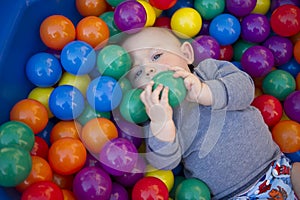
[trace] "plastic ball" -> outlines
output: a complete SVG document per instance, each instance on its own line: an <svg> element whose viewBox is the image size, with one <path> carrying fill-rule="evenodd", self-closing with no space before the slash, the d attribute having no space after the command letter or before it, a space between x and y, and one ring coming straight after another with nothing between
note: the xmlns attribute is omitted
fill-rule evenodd
<svg viewBox="0 0 300 200"><path fill-rule="evenodd" d="M88 152L87 155L86 161L84 167L90 167L94 166L95 167L100 167L101 169L101 165L100 162L95 156Z"/></svg>
<svg viewBox="0 0 300 200"><path fill-rule="evenodd" d="M41 39L46 46L52 49L59 50L61 50L65 45L74 40L75 40L76 34L75 28L71 20L68 18L62 15L52 15L43 20L43 21L40 26L40 35Z"/></svg>
<svg viewBox="0 0 300 200"><path fill-rule="evenodd" d="M270 25L268 19L265 15L259 14L250 14L246 16L245 16L242 21L241 24L241 36L244 40L255 43L258 43L262 42L269 36L270 32Z"/></svg>
<svg viewBox="0 0 300 200"><path fill-rule="evenodd" d="M40 199L55 200L64 200L63 193L61 189L54 183L50 180L46 181L40 181L33 184L26 190L22 193L21 199L24 200Z"/></svg>
<svg viewBox="0 0 300 200"><path fill-rule="evenodd" d="M69 43L62 49L61 56L61 58L60 58L63 68L68 72L75 75L83 75L87 74L92 71L96 63L96 53L91 45L83 41L73 41Z"/></svg>
<svg viewBox="0 0 300 200"><path fill-rule="evenodd" d="M203 199L210 200L211 198L210 190L209 189L207 185L202 181L198 179L194 178L188 178L190 179L183 180L178 186L175 193L175 199L186 200L199 199Z"/></svg>
<svg viewBox="0 0 300 200"><path fill-rule="evenodd" d="M149 3L154 7L161 10L166 10L170 8L176 4L177 0L166 0L162 1L158 0L149 0Z"/></svg>
<svg viewBox="0 0 300 200"><path fill-rule="evenodd" d="M141 179L134 185L134 186L132 190L132 199L137 200L143 200L145 195L148 195L148 197L152 197L154 199L162 199L166 200L169 198L169 194L167 186L164 183L164 182L159 179L155 177L145 177Z"/></svg>
<svg viewBox="0 0 300 200"><path fill-rule="evenodd" d="M114 21L119 30L130 33L135 32L139 30L144 27L146 23L147 17L146 11L142 4L136 1L124 1L117 5L115 9L114 14Z"/></svg>
<svg viewBox="0 0 300 200"><path fill-rule="evenodd" d="M288 4L277 7L273 12L270 19L270 24L273 31L280 36L287 37L293 36L293 35L297 34L300 30L300 8L294 5Z"/></svg>
<svg viewBox="0 0 300 200"><path fill-rule="evenodd" d="M161 16L157 18L154 24L155 27L159 27L164 28L171 29L171 18L165 16Z"/></svg>
<svg viewBox="0 0 300 200"><path fill-rule="evenodd" d="M120 103L122 99L122 90L120 86L117 81L113 78L109 76L101 76L91 81L87 89L87 100L91 107L97 111L102 112L107 112L112 110L116 108Z"/></svg>
<svg viewBox="0 0 300 200"><path fill-rule="evenodd" d="M207 20L211 20L215 17L222 13L224 13L223 12L225 8L225 1L223 0L195 0L194 2L194 6L197 11L199 12L203 19Z"/></svg>
<svg viewBox="0 0 300 200"><path fill-rule="evenodd" d="M132 89L132 85L128 78L125 77L127 76L125 76L121 77L118 81L118 82L121 88L123 93L124 93L129 90Z"/></svg>
<svg viewBox="0 0 300 200"><path fill-rule="evenodd" d="M227 45L225 46L220 46L220 55L219 59L222 60L231 61L233 57L233 49L232 45Z"/></svg>
<svg viewBox="0 0 300 200"><path fill-rule="evenodd" d="M232 46L233 46L233 59L236 61L241 61L242 56L247 49L251 47L256 45L255 43L251 43L246 41L242 39L239 39L239 40L235 42Z"/></svg>
<svg viewBox="0 0 300 200"><path fill-rule="evenodd" d="M94 16L88 16L86 17L85 17L79 21L76 27L76 31L77 39L85 42L92 46L94 48L98 49L104 46L107 42L110 36L109 29L107 25L101 18Z"/></svg>
<svg viewBox="0 0 300 200"><path fill-rule="evenodd" d="M61 138L53 143L50 148L49 150L49 154L48 158L49 164L53 170L55 172L59 174L66 175L68 175L73 174L77 172L84 166L87 152L83 144L79 139L69 138Z"/></svg>
<svg viewBox="0 0 300 200"><path fill-rule="evenodd" d="M183 38L191 38L195 36L200 32L202 25L202 18L200 14L194 8L184 7L186 8L181 8L179 9L172 15L170 24L171 28L178 37Z"/></svg>
<svg viewBox="0 0 300 200"><path fill-rule="evenodd" d="M138 158L136 163L135 164L133 169L129 172L125 172L123 175L119 176L115 176L114 179L119 183L125 187L133 187L137 181L144 177L144 173L146 168L146 163L145 159L141 156L138 155Z"/></svg>
<svg viewBox="0 0 300 200"><path fill-rule="evenodd" d="M185 177L183 176L175 176L174 179L174 186L173 186L171 191L169 193L170 198L175 199L176 190L178 186L181 182L185 180Z"/></svg>
<svg viewBox="0 0 300 200"><path fill-rule="evenodd" d="M269 94L275 97L281 101L285 101L284 100L288 95L294 91L296 87L295 80L291 74L283 70L273 70L265 76L262 83L262 87L263 91L265 94Z"/></svg>
<svg viewBox="0 0 300 200"><path fill-rule="evenodd" d="M271 50L274 56L275 66L279 66L284 64L286 63L292 58L293 54L293 45L291 41L287 38L280 36L272 35L274 36L270 36L263 44L263 45Z"/></svg>
<svg viewBox="0 0 300 200"><path fill-rule="evenodd" d="M255 7L252 11L251 13L263 14L263 15L267 14L268 10L269 11L271 3L271 0L257 0Z"/></svg>
<svg viewBox="0 0 300 200"><path fill-rule="evenodd" d="M106 1L104 0L76 0L75 4L76 6L77 11L83 16L85 17L88 16L98 16L105 12L106 11L108 7Z"/></svg>
<svg viewBox="0 0 300 200"><path fill-rule="evenodd" d="M300 1L298 0L272 0L271 3L270 11L272 12L277 8L283 5L289 4L297 6L300 6Z"/></svg>
<svg viewBox="0 0 300 200"><path fill-rule="evenodd" d="M71 121L60 121L54 125L51 131L50 136L50 141L52 144L56 141L62 138L68 137L70 138L79 139L79 138L82 128L81 124L78 122L74 120L69 120Z"/></svg>
<svg viewBox="0 0 300 200"><path fill-rule="evenodd" d="M121 78L123 76L130 70L132 62L131 63L131 58L130 56L124 48L118 45L108 45L106 46L100 50L97 56L97 65L98 69L101 74L101 75L108 76L115 78L117 80Z"/></svg>
<svg viewBox="0 0 300 200"><path fill-rule="evenodd" d="M153 26L155 22L156 18L156 14L154 8L152 6L148 1L144 0L136 0L140 3L141 3L144 8L146 12L146 21L145 25L146 27Z"/></svg>
<svg viewBox="0 0 300 200"><path fill-rule="evenodd" d="M43 158L47 160L48 158L49 147L46 141L42 138L38 136L35 136L34 145L30 152L30 155L34 156L38 156Z"/></svg>
<svg viewBox="0 0 300 200"><path fill-rule="evenodd" d="M29 151L33 148L34 142L34 134L32 130L29 126L22 122L16 121L10 121L3 123L0 127L0 148L7 146L14 145L16 145L23 149L27 151Z"/></svg>
<svg viewBox="0 0 300 200"><path fill-rule="evenodd" d="M187 7L194 8L195 6L194 0L177 0L175 4L170 8L166 10L164 10L163 14L164 14L163 16L171 17L178 9Z"/></svg>
<svg viewBox="0 0 300 200"><path fill-rule="evenodd" d="M202 20L202 26L199 33L198 32L199 37L201 35L209 35L209 28L211 21L212 20Z"/></svg>
<svg viewBox="0 0 300 200"><path fill-rule="evenodd" d="M209 27L209 34L217 40L219 44L223 46L226 45L232 44L238 40L240 36L241 32L241 27L240 23L236 17L230 14L224 13L217 16L213 19L212 20Z"/></svg>
<svg viewBox="0 0 300 200"><path fill-rule="evenodd" d="M102 165L102 168L110 174L116 176L120 176L124 174L126 172L131 172L134 167L134 166L137 161L138 153L136 148L133 143L128 140L124 138L115 138L105 144L101 150L99 157L99 160Z"/></svg>
<svg viewBox="0 0 300 200"><path fill-rule="evenodd" d="M300 124L295 121L291 120L285 120L279 122L273 127L272 131L272 135L273 139L278 145L283 153L292 153L296 152L300 150Z"/></svg>
<svg viewBox="0 0 300 200"><path fill-rule="evenodd" d="M54 172L53 175L53 179L52 179L54 183L62 189L72 190L73 183L74 177L73 173L72 175L62 175Z"/></svg>
<svg viewBox="0 0 300 200"><path fill-rule="evenodd" d="M288 95L285 100L283 106L284 106L284 110L286 114L290 119L298 122L299 124L300 122L300 109L299 105L300 99L300 91L298 90L297 90Z"/></svg>
<svg viewBox="0 0 300 200"><path fill-rule="evenodd" d="M109 112L98 112L93 109L88 103L85 104L85 108L81 115L77 118L75 119L83 126L89 121L92 119L97 117L98 118L103 117L109 119L110 119L111 115L111 113Z"/></svg>
<svg viewBox="0 0 300 200"><path fill-rule="evenodd" d="M81 94L85 97L86 95L86 91L89 84L91 80L91 79L88 74L82 75L76 75L66 72L64 72L59 82L58 81L58 86L65 85L70 85L75 87L80 90Z"/></svg>
<svg viewBox="0 0 300 200"><path fill-rule="evenodd" d="M229 12L230 13L237 17L243 17L251 13L255 7L257 2L257 0L226 0L226 8Z"/></svg>
<svg viewBox="0 0 300 200"><path fill-rule="evenodd" d="M293 51L293 55L296 61L300 64L300 40L298 41L294 44Z"/></svg>
<svg viewBox="0 0 300 200"><path fill-rule="evenodd" d="M296 77L296 90L300 90L300 73L298 73L298 75Z"/></svg>
<svg viewBox="0 0 300 200"><path fill-rule="evenodd" d="M49 164L45 159L38 156L31 156L32 163L32 167L30 172L26 178L26 179L16 186L16 189L21 192L23 192L27 190L30 186L37 182L44 181L52 181L53 175L52 169L51 168Z"/></svg>
<svg viewBox="0 0 300 200"><path fill-rule="evenodd" d="M282 116L283 110L281 103L278 99L271 95L264 94L259 96L258 96L253 100L252 105L259 109L263 117L265 123L270 127L274 126L276 124L280 121Z"/></svg>
<svg viewBox="0 0 300 200"><path fill-rule="evenodd" d="M277 66L277 69L279 69L289 72L295 79L297 76L300 72L300 64L296 61L294 57L292 57L288 62L279 66Z"/></svg>
<svg viewBox="0 0 300 200"><path fill-rule="evenodd" d="M110 198L111 193L112 189L112 181L110 177L103 169L96 167L86 167L82 169L75 175L75 177L73 183L73 191L76 198L77 199L94 199L109 200Z"/></svg>
<svg viewBox="0 0 300 200"><path fill-rule="evenodd" d="M63 199L66 200L76 200L74 193L70 190L64 189L61 190L63 194Z"/></svg>
<svg viewBox="0 0 300 200"><path fill-rule="evenodd" d="M31 99L23 99L16 103L12 108L10 112L10 120L20 121L26 124L33 130L34 134L36 134L43 130L47 125L48 121L48 114L47 110L43 104L35 100Z"/></svg>
<svg viewBox="0 0 300 200"><path fill-rule="evenodd" d="M117 6L121 3L127 0L106 0L108 4L112 6L112 7L116 7Z"/></svg>
<svg viewBox="0 0 300 200"><path fill-rule="evenodd" d="M84 108L84 97L80 91L76 87L69 85L62 85L57 87L56 87L51 94L49 98L49 107L54 116L61 120L71 120L76 118L83 112Z"/></svg>
<svg viewBox="0 0 300 200"><path fill-rule="evenodd" d="M149 119L145 109L145 107L143 103L140 98L140 94L144 91L141 89L136 88L138 89L133 89L129 90L125 93L120 105L119 108L121 114L124 119L130 122L137 123L137 124L145 122Z"/></svg>
<svg viewBox="0 0 300 200"><path fill-rule="evenodd" d="M161 72L155 75L152 79L154 82L153 89L154 89L160 84L161 84L166 87L166 86L169 87L169 93L168 95L169 103L172 107L176 107L177 106L185 99L187 91L185 87L185 86L184 82L182 78L174 78L173 76L174 72L172 71L163 71L165 72Z"/></svg>
<svg viewBox="0 0 300 200"><path fill-rule="evenodd" d="M83 127L81 134L81 140L90 153L97 155L98 155L105 144L109 141L113 139L118 137L118 134L117 129L115 125L111 120L104 118L94 118L87 122Z"/></svg>
<svg viewBox="0 0 300 200"><path fill-rule="evenodd" d="M164 182L167 187L169 192L170 192L174 184L174 175L172 171L170 170L165 170L157 169L153 167L148 165L147 167L147 171L145 175L145 177L155 177L160 179L160 180Z"/></svg>
<svg viewBox="0 0 300 200"><path fill-rule="evenodd" d="M251 47L246 50L242 56L241 60L241 64L244 71L248 73L251 77L262 77L269 73L274 65L274 57L270 49L260 45L256 45Z"/></svg>
<svg viewBox="0 0 300 200"><path fill-rule="evenodd" d="M99 16L107 25L109 29L110 36L109 40L111 40L113 36L118 34L119 32L120 34L120 30L117 27L114 21L114 12L112 11L108 11L104 13Z"/></svg>
<svg viewBox="0 0 300 200"><path fill-rule="evenodd" d="M5 146L7 147L0 148L0 158L1 162L0 169L0 186L9 187L13 187L19 184L26 179L26 178L29 174L32 166L31 157L28 151L23 151L25 150L16 146Z"/></svg>
<svg viewBox="0 0 300 200"><path fill-rule="evenodd" d="M40 53L34 54L34 55L30 57L26 64L26 74L28 79L35 85L41 87L48 87L52 86L58 82L61 77L62 73L62 68L60 63L58 59L54 56L51 54L42 52Z"/></svg>
<svg viewBox="0 0 300 200"><path fill-rule="evenodd" d="M196 65L200 62L208 58L220 59L220 46L216 39L209 35L201 35L199 36L195 37L191 44L193 44L192 45L194 52L194 61L195 65Z"/></svg>
<svg viewBox="0 0 300 200"><path fill-rule="evenodd" d="M51 145L50 138L50 134L52 129L56 122L56 120L58 120L57 118L53 118L49 120L45 128L37 134L35 135L38 136L44 139L48 145L49 146Z"/></svg>
<svg viewBox="0 0 300 200"><path fill-rule="evenodd" d="M30 93L28 95L28 99L32 99L38 101L44 105L47 110L49 119L50 118L54 116L53 115L51 111L50 112L49 103L49 99L50 95L54 89L53 87L37 87L33 89L32 89Z"/></svg>
<svg viewBox="0 0 300 200"><path fill-rule="evenodd" d="M112 184L112 189L111 193L110 200L129 200L129 195L127 191L121 184L114 182Z"/></svg>

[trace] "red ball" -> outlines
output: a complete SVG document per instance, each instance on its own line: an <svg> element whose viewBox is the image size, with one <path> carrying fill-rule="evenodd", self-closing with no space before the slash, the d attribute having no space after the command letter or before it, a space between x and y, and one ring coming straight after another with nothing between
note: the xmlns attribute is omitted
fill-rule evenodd
<svg viewBox="0 0 300 200"><path fill-rule="evenodd" d="M271 16L270 20L270 24L273 31L277 34L284 37L288 37L292 36L296 34L300 31L300 8L294 5L289 4L285 4L285 5L280 6L276 9L274 11Z"/></svg>
<svg viewBox="0 0 300 200"><path fill-rule="evenodd" d="M155 27L159 27L171 29L171 19L169 17L161 16L163 17L158 17L155 22L154 25Z"/></svg>
<svg viewBox="0 0 300 200"><path fill-rule="evenodd" d="M149 3L154 7L161 10L166 10L172 7L176 4L177 0L162 0L164 1L160 0L149 0Z"/></svg>
<svg viewBox="0 0 300 200"><path fill-rule="evenodd" d="M277 98L271 95L264 94L259 96L258 96L253 100L252 105L259 109L261 113L266 124L270 127L272 127L277 124L280 120L282 116L283 110L281 103Z"/></svg>
<svg viewBox="0 0 300 200"><path fill-rule="evenodd" d="M44 200L64 200L62 191L56 184L51 181L41 181L36 183L35 183L22 193L22 197L21 200L31 200L35 199Z"/></svg>
<svg viewBox="0 0 300 200"><path fill-rule="evenodd" d="M233 49L232 45L227 45L225 46L220 46L220 58L218 59L222 60L231 61L233 57Z"/></svg>
<svg viewBox="0 0 300 200"><path fill-rule="evenodd" d="M169 194L168 189L164 182L159 179L155 177L149 177L144 177L138 181L136 183L133 188L132 193L132 199L135 200L154 199L162 199L166 200L169 198Z"/></svg>
<svg viewBox="0 0 300 200"><path fill-rule="evenodd" d="M35 136L35 140L33 148L31 150L30 154L34 156L38 156L44 158L46 161L48 158L49 147L46 141L42 138L38 136Z"/></svg>

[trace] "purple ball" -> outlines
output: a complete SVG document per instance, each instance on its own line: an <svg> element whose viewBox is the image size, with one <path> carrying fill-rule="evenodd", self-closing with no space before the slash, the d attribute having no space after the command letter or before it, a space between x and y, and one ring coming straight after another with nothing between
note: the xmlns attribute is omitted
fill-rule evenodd
<svg viewBox="0 0 300 200"><path fill-rule="evenodd" d="M110 177L105 171L100 168L94 167L85 167L80 170L75 176L73 182L73 190L74 194L77 199L94 199L109 200L110 198L111 193L112 189L112 182Z"/></svg>
<svg viewBox="0 0 300 200"><path fill-rule="evenodd" d="M290 119L298 122L299 124L300 122L300 91L298 90L293 92L287 96L284 102L284 110L286 114Z"/></svg>
<svg viewBox="0 0 300 200"><path fill-rule="evenodd" d="M210 58L219 59L220 55L220 46L216 39L211 36L207 35L199 35L201 36L197 36L192 42L192 46L194 51L194 64L196 64L196 65L200 62L208 58Z"/></svg>
<svg viewBox="0 0 300 200"><path fill-rule="evenodd" d="M203 19L202 22L202 24L200 32L199 31L198 35L209 35L209 26L211 21L209 20L207 20Z"/></svg>
<svg viewBox="0 0 300 200"><path fill-rule="evenodd" d="M95 158L96 157L91 154L92 153L87 153L86 161L84 167L101 167L101 165L99 161Z"/></svg>
<svg viewBox="0 0 300 200"><path fill-rule="evenodd" d="M270 24L267 17L265 15L259 14L250 14L243 18L243 19L241 23L241 37L245 40L249 42L258 43L262 42L269 36L270 32Z"/></svg>
<svg viewBox="0 0 300 200"><path fill-rule="evenodd" d="M121 185L119 183L113 182L112 185L112 189L111 193L110 200L128 200L129 198L129 196L127 190Z"/></svg>
<svg viewBox="0 0 300 200"><path fill-rule="evenodd" d="M143 139L143 131L141 127L134 123L133 123L126 121L119 121L117 124L118 133L118 137L127 139L134 144L137 149L139 148L142 143Z"/></svg>
<svg viewBox="0 0 300 200"><path fill-rule="evenodd" d="M300 5L300 1L298 0L272 0L271 3L270 7L270 11L272 12L277 8L280 6L287 4L289 4L294 5L299 7Z"/></svg>
<svg viewBox="0 0 300 200"><path fill-rule="evenodd" d="M275 66L279 66L287 63L292 58L293 54L293 45L290 39L280 36L274 36L276 35L269 37L263 44L263 46L268 47L266 48L270 49L274 56L274 61Z"/></svg>
<svg viewBox="0 0 300 200"><path fill-rule="evenodd" d="M146 22L147 17L146 12L143 6L139 2L135 1L124 1L117 5L115 9L114 14L114 22L118 29L125 32L132 33L136 32L142 28L143 28Z"/></svg>
<svg viewBox="0 0 300 200"><path fill-rule="evenodd" d="M101 163L102 168L112 175L117 176L123 175L124 173L129 172L133 169L136 162L137 162L138 154L137 150L133 143L128 140L129 139L121 138L115 138L105 144L100 153L99 160Z"/></svg>
<svg viewBox="0 0 300 200"><path fill-rule="evenodd" d="M237 17L242 17L247 15L251 13L251 11L255 8L257 1L258 0L226 0L226 9L232 14Z"/></svg>
<svg viewBox="0 0 300 200"><path fill-rule="evenodd" d="M140 156L138 156L138 159L134 167L131 171L132 172L127 172L120 176L115 176L114 179L125 187L130 187L134 186L137 181L144 177L144 175L146 168L146 162L144 158Z"/></svg>
<svg viewBox="0 0 300 200"><path fill-rule="evenodd" d="M274 57L271 51L267 48L263 46L259 45L254 45L256 46L249 47L243 54L241 60L242 69L250 75L250 76L255 78L262 77L269 73L274 65Z"/></svg>

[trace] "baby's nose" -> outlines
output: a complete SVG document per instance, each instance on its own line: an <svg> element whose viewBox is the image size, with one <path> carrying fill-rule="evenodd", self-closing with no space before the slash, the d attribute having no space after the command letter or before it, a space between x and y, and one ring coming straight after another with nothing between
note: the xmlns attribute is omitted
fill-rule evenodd
<svg viewBox="0 0 300 200"><path fill-rule="evenodd" d="M151 66L147 66L145 70L145 75L148 76L154 76L152 75L156 73L156 69L155 68Z"/></svg>

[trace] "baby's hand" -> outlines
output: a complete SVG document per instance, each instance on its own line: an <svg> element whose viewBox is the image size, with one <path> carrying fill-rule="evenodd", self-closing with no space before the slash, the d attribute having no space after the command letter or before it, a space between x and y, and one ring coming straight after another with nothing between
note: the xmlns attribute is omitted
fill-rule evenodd
<svg viewBox="0 0 300 200"><path fill-rule="evenodd" d="M181 77L184 79L184 83L187 90L187 93L186 100L193 102L199 103L202 101L199 98L201 95L203 84L196 75L187 71L186 71L179 67L172 67L171 70L175 71L174 75L172 75L176 78Z"/></svg>

